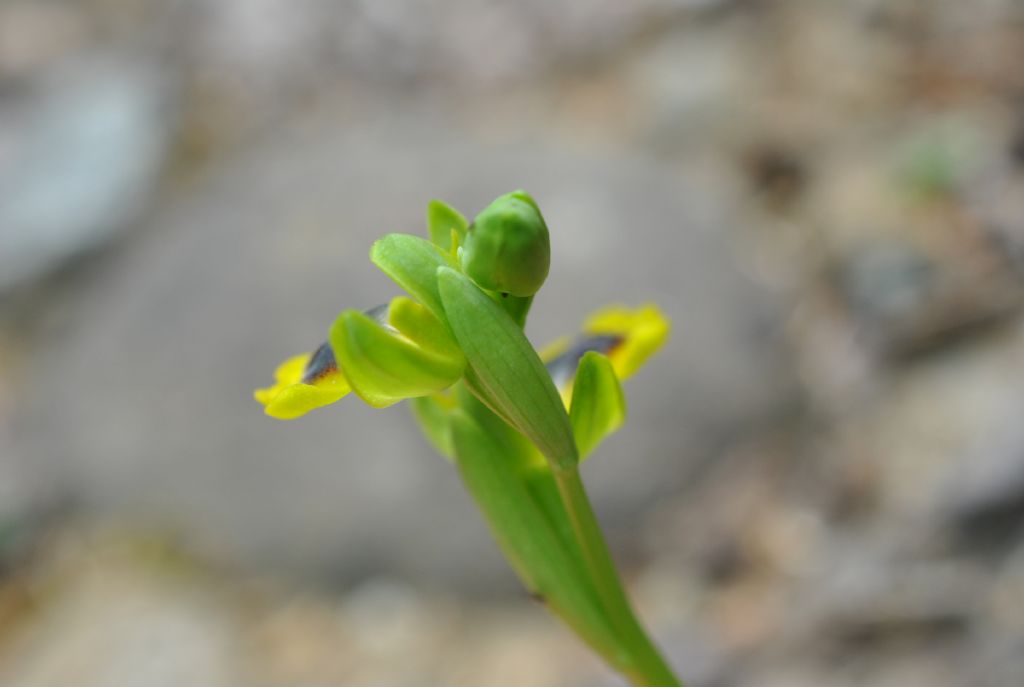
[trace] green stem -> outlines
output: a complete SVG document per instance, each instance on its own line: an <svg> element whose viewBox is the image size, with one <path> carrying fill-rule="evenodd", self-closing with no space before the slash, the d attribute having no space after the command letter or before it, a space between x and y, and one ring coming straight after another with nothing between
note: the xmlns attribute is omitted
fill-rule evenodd
<svg viewBox="0 0 1024 687"><path fill-rule="evenodd" d="M577 467L555 470L556 482L583 553L583 557L595 584L598 593L621 637L633 664L625 672L636 687L682 687L681 683L674 675L646 633L636 617L626 595L583 485Z"/></svg>
<svg viewBox="0 0 1024 687"><path fill-rule="evenodd" d="M534 296L524 297L496 294L492 292L488 292L492 297L511 317L521 329L523 328L534 298Z"/></svg>
<svg viewBox="0 0 1024 687"><path fill-rule="evenodd" d="M549 456L548 460L575 539L582 554L582 562L599 598L600 603L619 636L625 660L614 661L635 687L682 687L682 683L676 678L652 642L636 617L626 595L580 477L578 467L578 456ZM509 314L518 327L522 329L533 298L502 297L492 293L491 297Z"/></svg>

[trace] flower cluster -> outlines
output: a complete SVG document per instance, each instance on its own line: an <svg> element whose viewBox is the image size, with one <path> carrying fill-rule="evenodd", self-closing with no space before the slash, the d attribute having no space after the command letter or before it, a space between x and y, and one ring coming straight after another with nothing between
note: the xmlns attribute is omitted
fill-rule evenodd
<svg viewBox="0 0 1024 687"><path fill-rule="evenodd" d="M586 352L597 352L608 357L618 378L624 380L633 375L642 365L665 341L669 332L668 322L655 305L648 305L635 309L619 306L610 306L595 312L585 322L580 336L567 336L542 349L540 355L560 392L567 408L571 404L573 382L580 362ZM254 398L262 404L267 415L279 419L294 419L322 406L333 404L348 395L352 389L329 344L324 342L313 352L289 357L274 371L274 385L254 391ZM392 332L398 342L404 338L388 319L390 307L386 305L367 310L367 315Z"/></svg>
<svg viewBox="0 0 1024 687"><path fill-rule="evenodd" d="M498 397L490 398L479 378L487 366L466 359L494 347L478 325L491 310L521 328L534 295L548 274L548 231L535 202L528 194L518 191L499 198L469 223L459 212L437 200L428 207L428 240L400 234L387 235L372 246L371 259L413 297L402 296L365 311L345 310L331 327L329 339L313 352L288 358L275 371L274 384L253 393L268 415L280 419L295 419L314 409L337 402L352 392L373 407L384 407L405 399L429 399L414 404L415 415L434 444L450 455L449 443L440 439L447 429L427 420L441 417L452 405L449 390L461 380L490 408L529 436L536 421L520 427L517 398L504 398L507 385L495 384ZM590 365L598 383L582 385L588 397L578 400L577 407L594 409L601 418L590 437L574 437L589 449L625 420L625 404L619 383L632 375L667 339L670 324L655 305L633 309L617 305L601 309L586 320L579 335L565 337L542 350L539 357L566 411L571 411L578 372L589 352L599 354L603 362ZM493 357L524 356L529 363L534 351L523 338L501 352L489 351ZM480 313L456 304L463 295L488 294ZM446 272L452 298L444 302L441 272ZM522 388L522 399L528 399L532 391ZM457 324L464 321L461 340ZM596 420L588 415L588 426Z"/></svg>

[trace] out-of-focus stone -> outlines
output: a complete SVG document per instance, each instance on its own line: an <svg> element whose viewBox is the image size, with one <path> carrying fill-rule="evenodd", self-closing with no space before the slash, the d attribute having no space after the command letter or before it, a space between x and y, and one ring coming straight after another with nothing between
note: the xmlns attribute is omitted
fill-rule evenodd
<svg viewBox="0 0 1024 687"><path fill-rule="evenodd" d="M303 134L281 130L279 143L251 152L209 176L205 186L161 215L155 227L74 294L66 333L41 345L15 428L20 461L46 471L97 512L154 518L183 528L210 550L349 580L376 570L446 579L479 588L511 579L450 466L431 454L402 407L373 411L352 398L291 423L266 419L251 398L251 389L266 383L280 359L320 344L339 309L377 304L398 292L365 258L373 239L389 231L423 232L425 201L437 195L472 213L509 188L524 187L536 195L552 229L553 268L531 318L531 333L539 344L576 330L587 314L607 303L658 302L675 323L676 333L664 351L630 383L631 421L584 467L599 509L611 525L630 522L652 497L678 487L714 441L776 411L792 388L781 353L771 335L771 304L733 268L727 233L728 214L712 192L658 165L632 157L579 155L553 149L477 145L425 114L408 112L343 132L328 128Z"/></svg>
<svg viewBox="0 0 1024 687"><path fill-rule="evenodd" d="M31 82L23 96L6 99L0 106L0 281L0 292L47 274L69 258L97 246L128 226L151 196L166 153L172 130L169 106L169 81L155 66L124 56L81 60Z"/></svg>

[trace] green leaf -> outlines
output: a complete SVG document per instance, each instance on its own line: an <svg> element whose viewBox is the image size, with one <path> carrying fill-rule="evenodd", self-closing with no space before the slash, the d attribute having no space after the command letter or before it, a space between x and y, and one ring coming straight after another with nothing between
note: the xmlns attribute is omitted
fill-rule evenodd
<svg viewBox="0 0 1024 687"><path fill-rule="evenodd" d="M410 404L414 417L430 443L440 454L449 460L454 461L455 454L451 433L451 415L453 408L452 401L437 394L410 399Z"/></svg>
<svg viewBox="0 0 1024 687"><path fill-rule="evenodd" d="M496 441L462 410L452 413L452 434L458 469L467 488L482 512L497 542L528 589L538 595L586 641L614 665L621 666L625 659L621 652L618 638L597 598L586 574L570 551L566 549L515 470L502 445Z"/></svg>
<svg viewBox="0 0 1024 687"><path fill-rule="evenodd" d="M586 458L604 438L622 426L626 417L626 402L619 380L609 359L600 353L591 351L584 354L578 366L573 387L570 417L574 435L582 460Z"/></svg>
<svg viewBox="0 0 1024 687"><path fill-rule="evenodd" d="M488 407L531 440L555 467L562 469L577 465L578 455L570 422L559 395L544 365L522 331L505 311L463 274L447 267L440 267L437 273L438 284L448 322L468 362L466 377L468 385Z"/></svg>
<svg viewBox="0 0 1024 687"><path fill-rule="evenodd" d="M429 235L433 244L443 251L447 252L451 250L452 238L451 231L455 231L460 244L465 237L468 224L468 220L457 210L440 200L435 199L428 202L427 213L427 222Z"/></svg>
<svg viewBox="0 0 1024 687"><path fill-rule="evenodd" d="M447 351L432 350L421 346L384 328L373 319L356 310L348 310L341 313L330 330L330 343L340 368L356 394L371 406L386 407L406 398L428 395L449 387L463 375L465 359L457 348Z"/></svg>
<svg viewBox="0 0 1024 687"><path fill-rule="evenodd" d="M439 267L454 265L449 256L428 241L419 237L405 234L390 234L375 242L371 249L370 258L381 270L418 301L428 308L439 318L445 318L438 289L436 274Z"/></svg>

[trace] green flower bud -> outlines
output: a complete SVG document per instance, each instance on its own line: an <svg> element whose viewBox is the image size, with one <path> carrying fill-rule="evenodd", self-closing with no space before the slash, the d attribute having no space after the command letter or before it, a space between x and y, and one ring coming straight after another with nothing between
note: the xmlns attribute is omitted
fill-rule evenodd
<svg viewBox="0 0 1024 687"><path fill-rule="evenodd" d="M516 191L499 197L480 213L468 228L460 254L462 270L481 288L522 297L532 296L539 290L547 276L550 263L550 247L548 229L534 200L525 191Z"/></svg>

